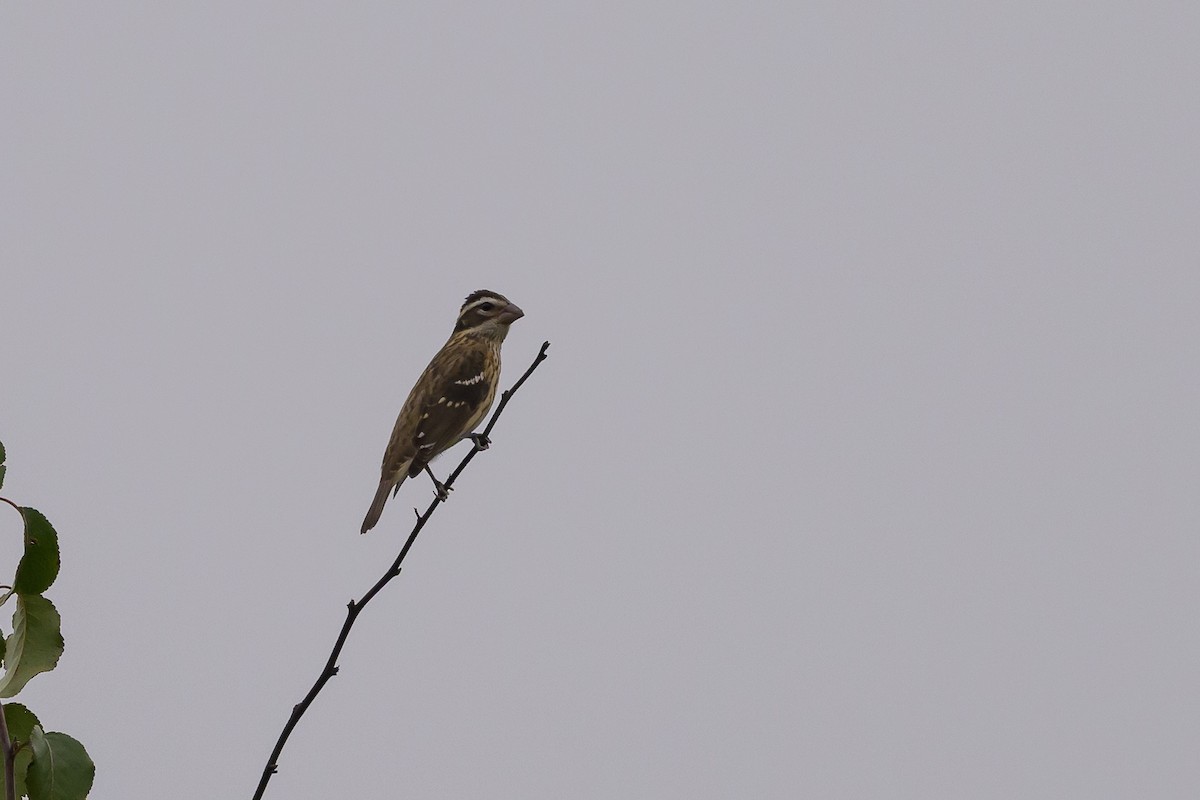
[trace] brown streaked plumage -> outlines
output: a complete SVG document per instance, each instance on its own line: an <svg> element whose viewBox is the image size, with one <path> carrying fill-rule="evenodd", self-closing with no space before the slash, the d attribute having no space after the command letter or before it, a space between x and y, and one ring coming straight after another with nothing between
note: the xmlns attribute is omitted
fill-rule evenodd
<svg viewBox="0 0 1200 800"><path fill-rule="evenodd" d="M361 529L364 534L376 525L389 496L394 496L405 479L428 469L429 461L463 439L469 437L486 414L494 399L500 372L500 348L511 323L523 316L521 309L495 291L479 290L469 295L462 306L452 335L422 373L402 406L384 455L379 486ZM434 478L439 495L445 497L444 487Z"/></svg>

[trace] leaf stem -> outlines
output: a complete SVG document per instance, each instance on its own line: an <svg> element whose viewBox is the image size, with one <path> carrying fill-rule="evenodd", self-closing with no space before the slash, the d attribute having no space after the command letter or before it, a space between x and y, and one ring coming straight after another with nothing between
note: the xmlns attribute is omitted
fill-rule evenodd
<svg viewBox="0 0 1200 800"><path fill-rule="evenodd" d="M17 800L15 777L15 750L9 733L2 703L0 703L0 749L3 759L5 779L4 784L5 800Z"/></svg>

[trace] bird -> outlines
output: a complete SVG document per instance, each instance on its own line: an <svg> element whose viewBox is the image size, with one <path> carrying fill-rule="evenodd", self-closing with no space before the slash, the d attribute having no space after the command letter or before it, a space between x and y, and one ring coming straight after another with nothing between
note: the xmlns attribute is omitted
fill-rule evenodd
<svg viewBox="0 0 1200 800"><path fill-rule="evenodd" d="M433 480L439 499L446 500L448 490L429 470L429 462L463 439L472 438L481 450L490 444L484 435L474 433L474 429L487 413L495 397L501 366L500 349L512 323L524 316L523 310L496 291L478 290L468 295L461 307L451 336L427 366L411 390L399 413L383 456L379 486L361 527L364 534L377 524L389 496L395 496L404 480L425 470Z"/></svg>

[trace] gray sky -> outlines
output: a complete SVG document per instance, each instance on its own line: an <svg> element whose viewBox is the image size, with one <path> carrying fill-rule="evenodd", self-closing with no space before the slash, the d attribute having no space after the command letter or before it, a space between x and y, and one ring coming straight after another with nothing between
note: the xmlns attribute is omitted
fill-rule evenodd
<svg viewBox="0 0 1200 800"><path fill-rule="evenodd" d="M50 595L63 614L68 647L59 668L23 693L46 725L82 739L97 763L96 799L248 797L287 713L317 675L345 612L392 560L431 487L407 483L369 537L358 534L396 411L472 289L499 289L527 310L504 346L509 383L549 338L552 352L411 553L405 571L364 613L327 688L291 739L268 798L1194 798L1200 790L1198 311L1200 304L1200 10L1188 3L658 4L208 3L7 4L0 16L0 438L10 450L6 495L45 511L62 537L64 568ZM0 513L0 567L16 555L15 520Z"/></svg>

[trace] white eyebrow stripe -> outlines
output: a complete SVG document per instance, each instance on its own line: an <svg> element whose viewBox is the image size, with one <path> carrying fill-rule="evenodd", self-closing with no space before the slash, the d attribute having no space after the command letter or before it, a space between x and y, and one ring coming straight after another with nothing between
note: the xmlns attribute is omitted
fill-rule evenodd
<svg viewBox="0 0 1200 800"><path fill-rule="evenodd" d="M455 385L470 386L482 382L486 376L482 372L468 379L462 380L454 381Z"/></svg>
<svg viewBox="0 0 1200 800"><path fill-rule="evenodd" d="M505 305L505 302L493 296L485 296L471 303L463 308L460 312L460 316L470 311L474 310L483 304L490 303L494 305Z"/></svg>

